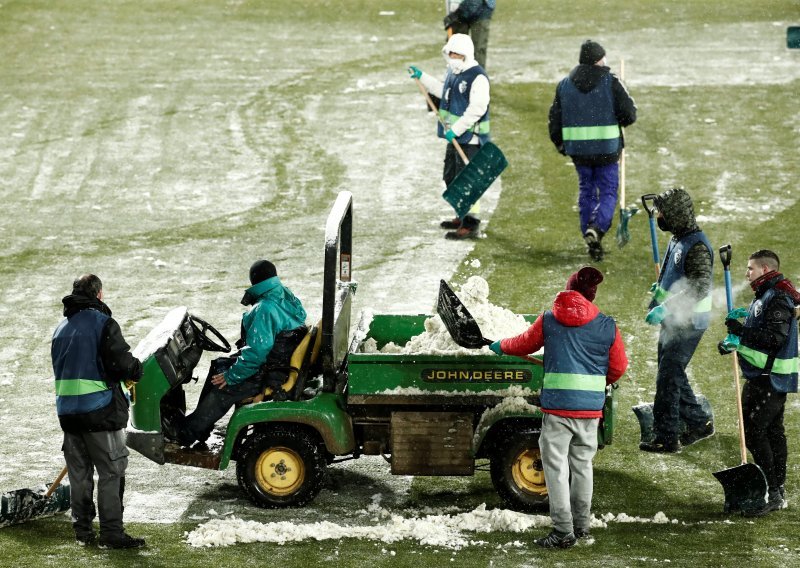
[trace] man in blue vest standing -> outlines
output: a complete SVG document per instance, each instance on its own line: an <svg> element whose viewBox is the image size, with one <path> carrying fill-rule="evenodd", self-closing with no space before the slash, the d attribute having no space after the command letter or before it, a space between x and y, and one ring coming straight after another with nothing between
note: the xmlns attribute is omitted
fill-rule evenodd
<svg viewBox="0 0 800 568"><path fill-rule="evenodd" d="M419 80L429 93L441 97L439 108L440 121L438 125L438 136L448 142L444 162L443 181L447 187L465 167L453 144L454 139L461 147L469 161L480 151L480 146L490 140L489 104L490 100L490 88L488 76L482 67L475 61L473 43L469 36L464 34L453 34L442 50L448 70L443 82L413 66L409 67L410 77ZM448 239L477 238L480 221L477 215L478 203L462 218L457 217L440 223L441 228L450 230L444 235Z"/></svg>
<svg viewBox="0 0 800 568"><path fill-rule="evenodd" d="M733 342L724 341L719 344L720 354L726 354L735 349L739 356L739 364L746 381L742 391L742 402L746 442L755 462L764 472L768 485L768 498L757 507L743 511L744 516L760 516L785 507L785 483L788 451L784 427L784 410L787 393L796 393L798 389L798 327L794 317L794 288L779 271L780 263L777 254L770 250L760 250L749 256L746 276L755 295L743 324L731 313L725 321L727 329L738 340Z"/></svg>
<svg viewBox="0 0 800 568"><path fill-rule="evenodd" d="M696 223L691 197L683 188L669 189L654 199L658 212L658 225L660 229L673 234L662 261L658 281L651 286L652 297L650 308L645 320L648 324L661 326L658 339L656 389L653 407L653 423L654 441L640 443L640 450L661 453L678 453L682 448L714 434L713 417L696 398L688 379L686 369L709 323L712 301L713 250L710 241Z"/></svg>
<svg viewBox="0 0 800 568"><path fill-rule="evenodd" d="M625 372L628 362L620 332L612 318L601 313L593 303L598 285L603 279L601 272L592 267L583 267L568 279L565 290L556 296L552 309L545 312L522 334L495 342L490 347L496 354L527 355L544 347L544 379L540 397L543 416L539 444L547 486L553 530L548 536L535 540L543 548L568 548L576 544L577 539L589 537L593 486L593 458L597 450L598 437L597 431L605 400L606 386L615 383Z"/></svg>
<svg viewBox="0 0 800 568"><path fill-rule="evenodd" d="M622 128L635 123L637 110L634 102L621 82L606 65L605 51L601 45L591 40L586 40L581 46L578 65L559 84L549 112L549 131L551 140L560 153L571 157L577 171L579 182L579 195L578 199L580 228L590 256L595 261L602 261L604 254L601 241L611 226L616 205L619 180L619 159L624 143Z"/></svg>
<svg viewBox="0 0 800 568"><path fill-rule="evenodd" d="M92 523L96 513L92 495L94 487L93 474L96 469L98 476L97 503L100 525L99 544L101 548L141 548L146 544L143 539L130 537L123 529L123 498L128 451L125 441L125 428L128 421L128 399L123 389L125 381L138 381L142 374L142 364L131 353L118 324L111 316L111 311L103 301L102 281L94 274L85 274L74 281L72 293L63 298L65 318L54 332L51 347L52 362L55 376L56 407L60 425L64 433L63 449L70 479L72 519L78 545L94 544L96 539Z"/></svg>

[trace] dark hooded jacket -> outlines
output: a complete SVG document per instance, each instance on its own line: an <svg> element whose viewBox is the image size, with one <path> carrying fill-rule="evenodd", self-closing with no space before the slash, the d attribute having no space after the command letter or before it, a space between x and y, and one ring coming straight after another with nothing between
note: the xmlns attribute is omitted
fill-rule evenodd
<svg viewBox="0 0 800 568"><path fill-rule="evenodd" d="M611 71L609 67L595 65L581 64L572 69L568 77L571 82L583 93L588 93L595 89L603 77L610 74L612 81L613 110L620 127L626 127L634 123L637 117L637 109L633 100L621 82ZM557 88L554 100L550 108L548 127L551 140L560 153L564 154L564 145L562 132L563 120L560 92ZM614 152L616 153L585 156L572 156L575 165L606 165L616 163L619 159L620 152ZM620 141L620 150L624 147L624 135Z"/></svg>
<svg viewBox="0 0 800 568"><path fill-rule="evenodd" d="M62 377L64 370L76 366L70 363L81 358L90 358L97 361L97 367L103 380L111 391L112 395L109 403L101 408L84 413L60 415L59 419L62 430L69 432L102 431L112 431L124 428L128 421L128 400L122 386L125 381L138 381L142 375L142 363L131 354L130 347L123 337L119 325L111 316L111 310L100 300L81 294L72 294L63 298L65 320L59 326L54 334L51 349L54 371L57 380L64 378L68 379L80 377ZM88 353L69 338L72 317L85 310L95 310L106 317L98 319L101 326L96 352Z"/></svg>
<svg viewBox="0 0 800 568"><path fill-rule="evenodd" d="M690 235L701 231L696 221L691 198L683 188L675 188L666 191L655 198L655 204L660 214L658 221L658 225L661 230L671 233L673 241L678 241ZM691 294L694 300L698 301L706 296L710 292L712 285L713 255L711 251L702 243L698 242L689 249L684 262L684 271Z"/></svg>

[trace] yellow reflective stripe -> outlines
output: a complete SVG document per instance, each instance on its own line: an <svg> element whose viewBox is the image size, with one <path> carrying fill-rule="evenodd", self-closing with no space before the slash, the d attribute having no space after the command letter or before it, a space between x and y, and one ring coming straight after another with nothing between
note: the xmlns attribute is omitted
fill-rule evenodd
<svg viewBox="0 0 800 568"><path fill-rule="evenodd" d="M489 134L490 130L490 120L478 121L472 128L471 131L476 134ZM439 116L445 124L452 125L461 117L443 109L439 109Z"/></svg>
<svg viewBox="0 0 800 568"><path fill-rule="evenodd" d="M737 350L740 356L753 366L760 369L765 369L768 357L767 354L740 344ZM788 374L797 373L800 366L797 356L791 359L782 359L776 358L773 363L772 372L779 374Z"/></svg>
<svg viewBox="0 0 800 568"><path fill-rule="evenodd" d="M579 390L597 392L603 392L605 389L605 377L598 375L577 374L567 373L545 373L543 381L543 388L550 389Z"/></svg>
<svg viewBox="0 0 800 568"><path fill-rule="evenodd" d="M712 308L712 298L711 293L703 299L695 304L694 312L699 313L710 312Z"/></svg>
<svg viewBox="0 0 800 568"><path fill-rule="evenodd" d="M71 396L89 394L108 390L107 384L103 381L80 379L67 379L65 380L56 380L56 386L55 388L57 396Z"/></svg>
<svg viewBox="0 0 800 568"><path fill-rule="evenodd" d="M588 126L566 127L562 127L562 136L564 141L577 141L614 139L620 137L620 126L616 125L596 126Z"/></svg>

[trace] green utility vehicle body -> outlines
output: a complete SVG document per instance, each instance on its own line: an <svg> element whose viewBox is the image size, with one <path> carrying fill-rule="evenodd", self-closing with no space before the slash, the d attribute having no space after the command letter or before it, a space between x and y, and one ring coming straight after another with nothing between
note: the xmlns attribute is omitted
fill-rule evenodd
<svg viewBox="0 0 800 568"><path fill-rule="evenodd" d="M240 405L206 447L182 448L164 438L162 420L171 413L186 411L184 386L191 382L194 369L204 350L227 351L227 341L212 327L182 308L173 309L134 351L143 360L144 374L133 390L128 445L153 461L224 470L235 460L239 484L254 503L263 507L301 506L311 501L321 489L326 467L332 463L369 455L383 455L396 475L474 475L477 460L488 459L493 485L507 504L519 510L533 510L547 505L547 493L538 446L542 414L538 407L543 375L542 366L514 356L497 356L477 351L475 355L394 354L375 352L391 342L401 347L425 330L426 315L363 315L353 330L351 324L351 306L356 287L351 280L352 248L352 194L342 191L331 210L326 227L323 296L321 324L310 331L310 335L319 334L319 356L316 363L307 355L292 387L259 401ZM616 408L613 389L609 388L598 434L600 447L612 443Z"/></svg>

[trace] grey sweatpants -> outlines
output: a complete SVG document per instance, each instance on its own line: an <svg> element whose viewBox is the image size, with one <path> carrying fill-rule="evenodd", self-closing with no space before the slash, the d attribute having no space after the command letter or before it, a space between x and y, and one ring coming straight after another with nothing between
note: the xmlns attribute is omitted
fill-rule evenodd
<svg viewBox="0 0 800 568"><path fill-rule="evenodd" d="M122 500L124 489L124 478L129 452L125 443L125 431L121 429L115 431L74 433L64 432L63 448L70 482L72 521L76 536L83 537L93 533L92 522L95 516L95 508L93 500L94 482L93 475L96 468L98 475L98 506L101 537L116 537L123 532L123 511Z"/></svg>
<svg viewBox="0 0 800 568"><path fill-rule="evenodd" d="M554 529L560 533L570 533L575 528L590 529L591 507L593 487L593 470L592 461L597 449L597 431L599 419L566 418L545 413L543 419L539 443L549 499L550 513Z"/></svg>

